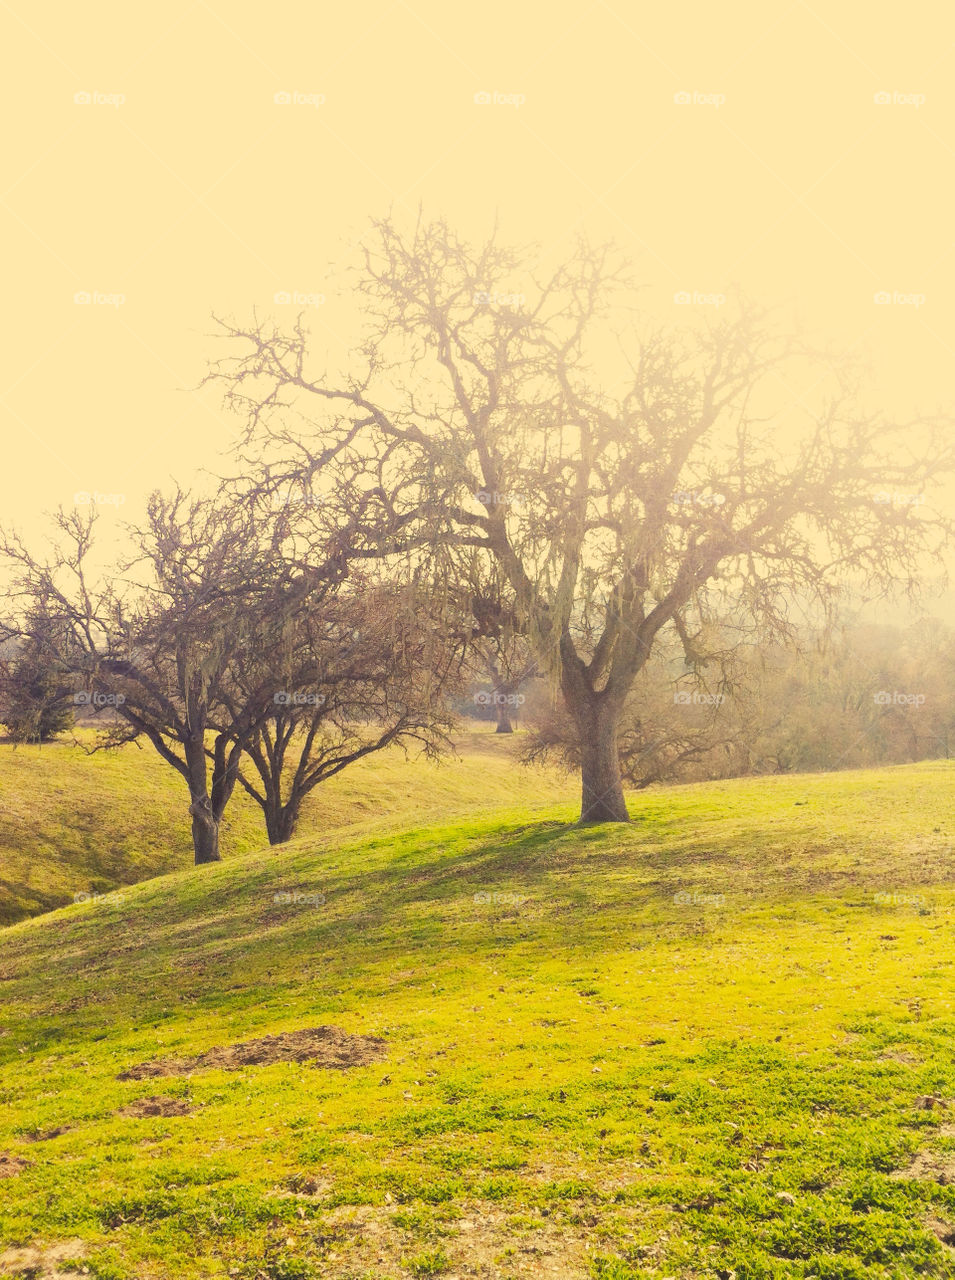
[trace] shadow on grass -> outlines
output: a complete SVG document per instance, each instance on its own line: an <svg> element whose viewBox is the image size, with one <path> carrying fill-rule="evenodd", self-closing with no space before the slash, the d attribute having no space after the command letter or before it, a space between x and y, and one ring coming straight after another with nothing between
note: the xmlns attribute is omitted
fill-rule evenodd
<svg viewBox="0 0 955 1280"><path fill-rule="evenodd" d="M73 901L71 896L63 892L46 892L28 884L0 879L0 927L13 924L43 912L50 911L68 904Z"/></svg>
<svg viewBox="0 0 955 1280"><path fill-rule="evenodd" d="M676 902L676 891L705 890L733 896L736 912L771 892L784 899L805 888L814 873L802 846L775 860L768 852L766 825L757 819L723 845L693 829L678 811L642 824L578 827L573 820L550 817L464 829L454 826L366 843L305 849L232 870L229 864L135 893L128 907L62 915L19 934L10 953L21 973L4 986L9 998L15 985L31 1017L54 1020L84 1040L96 1024L119 1030L119 1013L133 1001L140 1019L153 1017L157 1008L176 1002L223 1016L260 1003L265 1027L274 1020L283 995L316 983L324 1002L369 982L376 999L384 989L420 984L419 968L517 946L560 950L570 940L590 955L698 932L707 909ZM322 894L320 908L279 902L291 891ZM91 1008L55 1006L56 994L68 992ZM394 970L407 964L415 967L406 980Z"/></svg>

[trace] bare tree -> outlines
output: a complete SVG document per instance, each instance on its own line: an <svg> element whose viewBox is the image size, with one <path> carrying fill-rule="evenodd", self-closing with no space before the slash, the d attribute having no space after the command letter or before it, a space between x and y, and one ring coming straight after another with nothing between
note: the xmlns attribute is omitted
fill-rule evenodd
<svg viewBox="0 0 955 1280"><path fill-rule="evenodd" d="M219 861L219 824L234 790L244 737L255 728L247 707L237 709L234 723L212 718L232 656L247 639L266 593L275 593L274 577L264 569L256 532L245 508L191 498L178 490L170 498L152 495L145 527L132 531L137 555L118 573L104 578L90 571L95 516L60 512L55 518L56 539L47 558L36 557L16 534L6 536L2 551L16 569L14 593L26 606L19 633L42 651L53 668L72 677L78 700L92 709L111 712L97 749L145 738L187 784L196 864ZM46 618L43 628L32 625L37 615Z"/></svg>
<svg viewBox="0 0 955 1280"><path fill-rule="evenodd" d="M358 556L426 556L439 592L457 548L472 548L501 568L539 668L558 684L581 746L582 822L627 821L618 756L620 720L627 696L662 630L704 610L709 597L738 599L771 632L786 633L799 602L828 605L848 581L862 579L873 594L915 585L926 554L935 553L953 530L921 497L953 460L951 422L940 415L893 424L860 407L852 379L796 342L757 309L736 305L696 328L670 332L632 317L630 277L609 249L580 248L558 270L537 281L532 256L490 241L473 249L441 222L419 221L407 235L388 220L375 223L356 284L369 324L354 365L340 374L314 366L301 320L289 333L263 322L223 327L235 350L210 371L226 385L227 402L244 415L250 456L260 460L268 484L283 474L322 493L306 522L320 546L344 529ZM919 502L880 501L884 493L918 494ZM520 275L521 294L501 293Z"/></svg>
<svg viewBox="0 0 955 1280"><path fill-rule="evenodd" d="M304 800L322 783L359 760L390 745L416 743L430 756L449 745L450 718L444 700L457 684L460 665L452 639L442 634L441 620L428 616L428 603L412 589L354 574L343 589L326 598L318 609L309 596L275 625L260 627L255 642L234 655L222 706L230 728L243 723L241 708L254 709L252 731L243 735L238 781L263 810L270 844L284 843L293 837Z"/></svg>

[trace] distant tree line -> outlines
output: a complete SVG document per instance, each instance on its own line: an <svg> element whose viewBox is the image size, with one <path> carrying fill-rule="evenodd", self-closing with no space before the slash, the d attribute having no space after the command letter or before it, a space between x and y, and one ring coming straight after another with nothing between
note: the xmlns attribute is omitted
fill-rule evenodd
<svg viewBox="0 0 955 1280"><path fill-rule="evenodd" d="M712 671L710 680L687 669L682 651L664 645L637 680L625 707L618 747L623 777L636 789L663 782L689 782L758 774L824 771L950 758L955 754L955 632L935 620L927 619L907 627L841 622L824 633L803 631L796 645L752 646L737 654L733 670ZM522 710L530 729L522 749L526 763L555 758L571 769L577 766L579 749L571 722L559 705L532 689Z"/></svg>

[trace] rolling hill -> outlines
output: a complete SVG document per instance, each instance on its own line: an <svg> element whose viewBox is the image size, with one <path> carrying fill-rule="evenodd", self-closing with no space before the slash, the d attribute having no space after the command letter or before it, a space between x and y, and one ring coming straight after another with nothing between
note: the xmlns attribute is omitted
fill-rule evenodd
<svg viewBox="0 0 955 1280"><path fill-rule="evenodd" d="M72 902L77 893L107 893L125 885L191 865L193 860L185 784L149 747L128 746L114 751L86 753L96 740L91 730L78 732L78 746L64 740L41 746L0 745L0 925ZM498 737L486 727L458 735L455 753L435 765L397 748L363 759L315 790L306 802L298 835L306 837L360 823L390 825L444 818L456 814L489 812L502 803L546 802L569 797L576 789L567 777L551 769L517 769L514 760L517 738ZM224 858L251 852L267 843L261 811L239 787L226 811L222 841Z"/></svg>
<svg viewBox="0 0 955 1280"><path fill-rule="evenodd" d="M480 813L399 818L376 829L331 824L284 849L237 854L217 867L180 870L4 929L0 962L0 1275L88 1274L106 1280L318 1280L553 1277L596 1280L796 1277L841 1280L955 1275L955 1055L951 763L936 762L877 771L725 782L641 794L630 827L575 829L571 804L502 800L487 782Z"/></svg>

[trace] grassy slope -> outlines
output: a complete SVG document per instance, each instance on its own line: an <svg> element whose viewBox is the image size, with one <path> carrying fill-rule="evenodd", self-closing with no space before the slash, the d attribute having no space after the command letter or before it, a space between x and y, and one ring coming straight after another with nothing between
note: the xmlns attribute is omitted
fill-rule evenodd
<svg viewBox="0 0 955 1280"><path fill-rule="evenodd" d="M955 1167L955 1111L914 1107L918 1094L955 1098L951 764L936 762L881 771L715 784L640 795L632 828L572 829L570 808L506 811L398 834L301 840L282 857L260 852L217 868L190 870L11 927L1 937L0 1148L33 1163L0 1185L0 1237L6 1244L81 1239L89 1275L116 1280L449 1276L654 1277L955 1277L954 1252L938 1240L955 1220L955 1191L937 1171ZM389 1062L340 1073L284 1064L195 1073L191 1078L119 1082L117 1072L138 1061L326 1022L389 1039ZM130 1120L115 1113L129 1101L158 1093L190 1099L192 1116ZM323 907L275 904L275 893L324 892ZM70 1130L45 1142L29 1139L60 1125Z"/></svg>
<svg viewBox="0 0 955 1280"><path fill-rule="evenodd" d="M192 851L185 783L147 746L91 755L65 741L39 747L0 747L0 925L72 902L76 892L104 892L192 864ZM391 825L487 810L507 800L517 803L562 799L570 792L569 782L552 770L514 771L512 741L484 730L461 735L458 757L433 765L395 749L363 760L317 789L306 803L299 834L305 837L388 814ZM227 810L222 841L225 858L260 849L267 842L260 809L239 788ZM86 731L83 739L91 745L94 736Z"/></svg>

